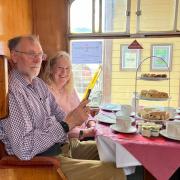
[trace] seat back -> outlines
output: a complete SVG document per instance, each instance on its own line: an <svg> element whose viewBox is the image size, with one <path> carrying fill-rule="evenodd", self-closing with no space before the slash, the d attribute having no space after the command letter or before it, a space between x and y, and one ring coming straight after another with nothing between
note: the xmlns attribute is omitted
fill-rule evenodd
<svg viewBox="0 0 180 180"><path fill-rule="evenodd" d="M3 55L0 55L0 120L1 120L6 117L8 116L8 64L7 57ZM3 144L1 140L0 143L0 160L3 156L7 155L7 154L5 150L4 144Z"/></svg>
<svg viewBox="0 0 180 180"><path fill-rule="evenodd" d="M2 159L2 157L7 156L7 152L6 154L4 143L3 144L1 140L0 142L0 159Z"/></svg>
<svg viewBox="0 0 180 180"><path fill-rule="evenodd" d="M7 117L8 113L8 62L6 56L2 55L0 55L0 119Z"/></svg>

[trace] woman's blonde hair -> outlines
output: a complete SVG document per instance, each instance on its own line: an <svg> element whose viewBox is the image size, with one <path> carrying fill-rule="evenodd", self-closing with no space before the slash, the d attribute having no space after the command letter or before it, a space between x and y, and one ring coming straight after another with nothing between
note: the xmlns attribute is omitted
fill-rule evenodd
<svg viewBox="0 0 180 180"><path fill-rule="evenodd" d="M53 78L52 70L54 65L57 63L57 60L62 59L60 58L67 59L70 63L70 78L67 82L64 87L67 92L70 93L71 93L74 87L73 80L73 75L71 63L69 54L64 51L60 51L58 52L52 57L48 60L44 68L44 71L42 72L42 76L41 76L44 81L50 86L53 82L54 81Z"/></svg>

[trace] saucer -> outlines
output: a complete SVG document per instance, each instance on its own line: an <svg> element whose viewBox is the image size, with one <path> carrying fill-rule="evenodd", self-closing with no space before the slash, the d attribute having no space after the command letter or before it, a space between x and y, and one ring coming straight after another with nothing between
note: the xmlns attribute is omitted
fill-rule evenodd
<svg viewBox="0 0 180 180"><path fill-rule="evenodd" d="M111 124L117 123L116 122L116 118L113 118L113 116L107 115L100 113L96 115L95 118L96 119L100 122Z"/></svg>
<svg viewBox="0 0 180 180"><path fill-rule="evenodd" d="M110 127L112 130L123 133L135 133L137 131L136 127L132 126L131 126L127 129L122 129L119 125L115 124L112 124Z"/></svg>
<svg viewBox="0 0 180 180"><path fill-rule="evenodd" d="M168 136L167 131L166 133L166 129L162 129L164 130L160 130L160 134L165 137L173 140L179 140L180 142L180 137L176 137Z"/></svg>
<svg viewBox="0 0 180 180"><path fill-rule="evenodd" d="M121 105L117 104L113 104L107 103L108 104L104 104L100 106L100 110L101 109L105 111L116 112L121 110Z"/></svg>
<svg viewBox="0 0 180 180"><path fill-rule="evenodd" d="M178 119L179 120L180 119L180 115L175 115L174 119Z"/></svg>
<svg viewBox="0 0 180 180"><path fill-rule="evenodd" d="M177 110L176 108L176 113L179 114L180 114L180 108L178 108Z"/></svg>

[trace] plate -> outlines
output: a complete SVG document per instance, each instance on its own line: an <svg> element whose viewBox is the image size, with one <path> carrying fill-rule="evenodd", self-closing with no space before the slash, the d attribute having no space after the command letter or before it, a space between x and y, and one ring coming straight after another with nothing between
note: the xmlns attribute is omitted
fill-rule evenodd
<svg viewBox="0 0 180 180"><path fill-rule="evenodd" d="M171 139L176 140L180 140L180 136L178 139L178 137L174 137L168 136L167 132L166 134L166 129L162 129L164 130L160 130L160 134L165 137Z"/></svg>
<svg viewBox="0 0 180 180"><path fill-rule="evenodd" d="M140 96L136 98L138 98L138 99L152 101L166 101L171 98L151 98Z"/></svg>
<svg viewBox="0 0 180 180"><path fill-rule="evenodd" d="M136 118L140 120L143 120L147 122L161 123L165 123L165 122L170 120L171 118L163 120L153 120L145 119L141 117L138 115L136 115Z"/></svg>
<svg viewBox="0 0 180 180"><path fill-rule="evenodd" d="M139 115L142 113L143 115L143 111L147 111L148 112L153 111L151 112L156 111L161 111L159 112L164 111L165 111L169 113L169 118L165 120L159 120L161 121L165 121L170 119L174 119L175 114L176 110L176 109L172 107L167 107L157 106L153 106L151 107L145 107L139 110L137 113L136 117L140 119L141 119L143 118ZM146 120L148 120L147 118Z"/></svg>
<svg viewBox="0 0 180 180"><path fill-rule="evenodd" d="M180 109L176 109L176 113L179 114L180 114Z"/></svg>
<svg viewBox="0 0 180 180"><path fill-rule="evenodd" d="M180 119L180 115L177 115L173 118L176 119Z"/></svg>
<svg viewBox="0 0 180 180"><path fill-rule="evenodd" d="M111 124L117 123L116 122L116 118L114 118L109 115L107 115L99 113L99 114L96 115L95 118L96 119L100 122Z"/></svg>
<svg viewBox="0 0 180 180"><path fill-rule="evenodd" d="M112 130L123 133L135 133L137 131L136 127L132 126L128 129L126 129L126 130L121 128L121 127L116 124L112 124L110 127Z"/></svg>
<svg viewBox="0 0 180 180"><path fill-rule="evenodd" d="M142 80L155 81L169 80L169 78L165 78L159 77L156 78L152 77L139 77L138 79Z"/></svg>
<svg viewBox="0 0 180 180"><path fill-rule="evenodd" d="M104 104L100 106L100 109L107 111L110 111L113 112L111 111L116 112L121 110L121 105L117 104L113 104L107 103L109 104Z"/></svg>
<svg viewBox="0 0 180 180"><path fill-rule="evenodd" d="M167 123L165 122L170 120L169 119L163 120L155 120L143 119L144 121L148 122L161 123Z"/></svg>

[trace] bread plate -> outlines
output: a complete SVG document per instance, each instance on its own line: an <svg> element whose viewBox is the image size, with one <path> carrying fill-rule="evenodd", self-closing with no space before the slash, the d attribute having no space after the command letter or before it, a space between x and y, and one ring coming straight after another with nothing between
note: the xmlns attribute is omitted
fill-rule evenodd
<svg viewBox="0 0 180 180"><path fill-rule="evenodd" d="M152 101L166 101L170 99L171 98L151 98L142 96L138 96L137 99L145 100Z"/></svg>
<svg viewBox="0 0 180 180"><path fill-rule="evenodd" d="M121 110L121 105L117 104L116 104L106 103L108 104L104 104L100 106L100 109L105 111L116 112Z"/></svg>
<svg viewBox="0 0 180 180"><path fill-rule="evenodd" d="M169 80L169 78L157 77L140 77L137 79L141 80L154 81L160 81L165 80Z"/></svg>
<svg viewBox="0 0 180 180"><path fill-rule="evenodd" d="M107 123L108 124L112 124L116 123L116 117L113 117L113 116L100 113L96 115L95 118L97 120L100 122Z"/></svg>

